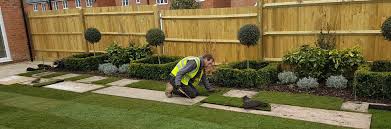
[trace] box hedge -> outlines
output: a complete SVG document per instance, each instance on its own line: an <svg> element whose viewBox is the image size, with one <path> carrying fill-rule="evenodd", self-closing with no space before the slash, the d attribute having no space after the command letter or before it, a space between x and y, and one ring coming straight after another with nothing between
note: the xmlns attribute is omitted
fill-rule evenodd
<svg viewBox="0 0 391 129"><path fill-rule="evenodd" d="M63 64L63 68L67 70L76 71L91 71L98 70L99 64L103 64L108 58L107 54L100 53L96 53L96 55L95 57L93 53L86 53L82 54L74 55L73 56L62 59Z"/></svg>
<svg viewBox="0 0 391 129"><path fill-rule="evenodd" d="M171 71L180 60L183 57L178 57L162 56L160 57L161 63L160 65L157 56L153 56L145 58L141 59L132 61L129 65L129 72L128 72L131 77L143 78L144 79L163 80L168 80L170 75Z"/></svg>
<svg viewBox="0 0 391 129"><path fill-rule="evenodd" d="M391 61L381 60L379 61L374 61L371 65L371 71L378 72L391 72Z"/></svg>
<svg viewBox="0 0 391 129"><path fill-rule="evenodd" d="M225 65L222 66L218 68L217 69L214 74L210 77L211 81L212 82L219 85L230 87L251 88L255 87L269 84L274 83L277 81L277 64L267 63L269 62L255 61L250 61L250 69L247 69L247 62L245 61L241 61L243 62L238 62Z"/></svg>
<svg viewBox="0 0 391 129"><path fill-rule="evenodd" d="M386 98L391 99L391 72L378 72L370 71L370 68L367 66L361 66L355 73L354 86L354 90L358 96L373 98Z"/></svg>

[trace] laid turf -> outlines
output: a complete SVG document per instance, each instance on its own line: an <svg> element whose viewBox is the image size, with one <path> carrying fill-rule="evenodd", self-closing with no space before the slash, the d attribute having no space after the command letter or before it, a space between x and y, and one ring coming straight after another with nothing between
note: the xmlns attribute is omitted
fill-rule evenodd
<svg viewBox="0 0 391 129"><path fill-rule="evenodd" d="M60 76L67 74L69 73L63 72L55 72L55 73L43 76L40 78L50 78Z"/></svg>
<svg viewBox="0 0 391 129"><path fill-rule="evenodd" d="M34 71L30 71L25 73L16 74L20 76L32 77L32 75L37 74L45 71L43 70L38 70Z"/></svg>
<svg viewBox="0 0 391 129"><path fill-rule="evenodd" d="M370 109L369 108L369 113L371 113L372 114L371 129L391 129L391 122L390 124L391 118L391 111L380 110Z"/></svg>
<svg viewBox="0 0 391 129"><path fill-rule="evenodd" d="M105 85L112 82L117 81L122 79L120 78L114 77L110 77L102 80L99 80L91 83L95 84L104 85Z"/></svg>
<svg viewBox="0 0 391 129"><path fill-rule="evenodd" d="M85 75L81 75L74 77L63 79L66 81L75 81L87 78L92 77L92 75L87 75L83 74Z"/></svg>

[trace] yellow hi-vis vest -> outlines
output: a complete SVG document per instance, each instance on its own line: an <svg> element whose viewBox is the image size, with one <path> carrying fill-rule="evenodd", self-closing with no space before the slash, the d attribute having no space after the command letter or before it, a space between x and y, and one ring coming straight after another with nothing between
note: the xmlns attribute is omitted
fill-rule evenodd
<svg viewBox="0 0 391 129"><path fill-rule="evenodd" d="M196 57L188 56L190 57L187 57L178 62L176 66L171 72L171 74L175 77L180 70L184 67L185 67L187 63L189 60L193 60L195 61L197 66L194 70L187 73L182 77L181 82L182 83L185 85L189 85L189 81L194 78L197 74L197 73L200 69L200 62L201 62L200 58ZM194 86L198 85L203 75L203 69L200 74L197 78L194 79L193 86Z"/></svg>

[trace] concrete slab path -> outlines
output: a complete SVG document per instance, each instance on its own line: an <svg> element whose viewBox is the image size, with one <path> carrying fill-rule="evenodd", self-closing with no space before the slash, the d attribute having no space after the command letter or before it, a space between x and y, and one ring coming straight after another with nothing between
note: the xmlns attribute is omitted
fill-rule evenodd
<svg viewBox="0 0 391 129"><path fill-rule="evenodd" d="M229 91L224 94L223 95L223 96L232 97L236 97L241 98L245 96L251 97L250 98L258 93L258 92L253 91L239 90L231 90Z"/></svg>
<svg viewBox="0 0 391 129"><path fill-rule="evenodd" d="M116 86L124 86L137 82L141 81L139 80L125 79L120 79L122 80L115 81L107 84L107 85Z"/></svg>
<svg viewBox="0 0 391 129"><path fill-rule="evenodd" d="M70 91L75 92L82 93L97 89L104 87L104 86L97 85L91 84L80 83L67 81L65 82L63 82L50 85L46 86L43 87L48 88L49 88L61 90Z"/></svg>
<svg viewBox="0 0 391 129"><path fill-rule="evenodd" d="M30 82L36 79L37 78L30 77L18 76L14 75L16 76L11 76L3 78L0 79L0 84L5 85L9 85L19 83L27 82L31 81Z"/></svg>
<svg viewBox="0 0 391 129"><path fill-rule="evenodd" d="M51 78L53 79L57 79L61 80L74 77L79 76L81 75L79 74L74 74L70 73L72 74L67 74L55 77Z"/></svg>
<svg viewBox="0 0 391 129"><path fill-rule="evenodd" d="M93 76L91 77L79 80L75 81L77 82L88 83L90 83L101 80L105 79L108 77L97 76Z"/></svg>
<svg viewBox="0 0 391 129"><path fill-rule="evenodd" d="M344 102L341 107L341 110L351 111L360 112L368 112L369 104L369 103L364 102L360 102L346 101L348 102Z"/></svg>

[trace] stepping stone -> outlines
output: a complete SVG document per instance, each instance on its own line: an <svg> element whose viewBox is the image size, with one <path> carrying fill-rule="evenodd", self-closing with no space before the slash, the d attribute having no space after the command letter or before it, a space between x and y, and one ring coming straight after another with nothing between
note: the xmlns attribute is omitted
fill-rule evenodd
<svg viewBox="0 0 391 129"><path fill-rule="evenodd" d="M52 79L42 78L38 81L40 82L34 83L31 82L34 80L23 82L19 83L21 84L28 85L32 85L36 84L41 83L52 81L54 80Z"/></svg>
<svg viewBox="0 0 391 129"><path fill-rule="evenodd" d="M32 77L36 77L36 78L48 75L55 73L56 72L40 72L42 73L33 74Z"/></svg>
<svg viewBox="0 0 391 129"><path fill-rule="evenodd" d="M224 94L223 95L223 96L232 97L233 97L241 98L245 96L251 97L250 98L258 93L258 92L253 91L237 90L231 90L229 91Z"/></svg>
<svg viewBox="0 0 391 129"><path fill-rule="evenodd" d="M271 112L266 111L254 110L248 110L241 108L225 106L205 103L200 106L209 108L225 110L230 111L248 113L262 115L278 117L299 120L314 122L326 124L346 127L355 128L366 129L370 129L371 118L371 114L358 113L338 111L321 109L308 108L304 107L292 106L287 105L271 104Z"/></svg>
<svg viewBox="0 0 391 129"><path fill-rule="evenodd" d="M341 110L351 111L360 112L368 112L369 104L370 103L360 102L346 101L348 102L344 102L341 107Z"/></svg>
<svg viewBox="0 0 391 129"><path fill-rule="evenodd" d="M53 79L57 79L61 80L74 77L79 76L81 75L77 74L66 74L64 75L59 76L51 78Z"/></svg>
<svg viewBox="0 0 391 129"><path fill-rule="evenodd" d="M207 97L199 96L193 99L190 99L182 97L176 97L168 98L165 96L165 92L159 91L149 90L133 88L123 87L113 86L111 87L110 87L94 91L92 92L95 93L109 95L125 97L139 99L149 100L162 102L178 104L185 105L192 105L198 103Z"/></svg>
<svg viewBox="0 0 391 129"><path fill-rule="evenodd" d="M125 79L123 79L113 82L107 84L107 85L116 86L125 86L129 84L136 83L134 82L139 82L140 80Z"/></svg>
<svg viewBox="0 0 391 129"><path fill-rule="evenodd" d="M36 78L31 77L19 76L12 76L8 77L0 79L0 84L5 85L9 85L13 84L26 82L35 80Z"/></svg>
<svg viewBox="0 0 391 129"><path fill-rule="evenodd" d="M75 92L82 93L93 90L98 89L104 87L104 86L97 85L91 84L80 83L67 81L65 82L63 82L50 85L46 86L43 87L48 88L49 88L62 90Z"/></svg>
<svg viewBox="0 0 391 129"><path fill-rule="evenodd" d="M90 83L101 80L105 79L108 77L94 76L93 77L85 78L86 79L77 80L77 82L88 83Z"/></svg>

